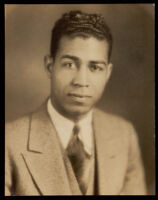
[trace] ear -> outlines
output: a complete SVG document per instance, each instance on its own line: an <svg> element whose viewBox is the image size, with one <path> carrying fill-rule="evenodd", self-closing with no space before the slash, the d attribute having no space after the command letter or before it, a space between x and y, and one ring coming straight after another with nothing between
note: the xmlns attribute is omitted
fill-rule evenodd
<svg viewBox="0 0 158 200"><path fill-rule="evenodd" d="M51 75L53 66L53 59L50 55L46 55L44 58L44 62L45 68L50 79Z"/></svg>
<svg viewBox="0 0 158 200"><path fill-rule="evenodd" d="M113 67L113 64L111 63L109 63L107 67L107 73L106 78L108 83L108 81L111 75Z"/></svg>

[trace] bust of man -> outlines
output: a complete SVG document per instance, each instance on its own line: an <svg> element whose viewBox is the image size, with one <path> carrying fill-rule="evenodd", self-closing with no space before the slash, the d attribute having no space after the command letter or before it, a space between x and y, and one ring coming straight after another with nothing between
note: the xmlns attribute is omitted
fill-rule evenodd
<svg viewBox="0 0 158 200"><path fill-rule="evenodd" d="M64 14L55 24L52 31L50 54L45 57L45 64L51 84L51 91L50 96L44 105L41 106L38 110L7 124L6 127L5 192L6 195L104 195L129 195L146 194L145 178L137 136L133 127L130 122L120 117L105 113L95 108L96 104L101 97L110 77L113 66L110 59L112 48L112 36L109 28L101 15L84 13L80 11L72 11Z"/></svg>

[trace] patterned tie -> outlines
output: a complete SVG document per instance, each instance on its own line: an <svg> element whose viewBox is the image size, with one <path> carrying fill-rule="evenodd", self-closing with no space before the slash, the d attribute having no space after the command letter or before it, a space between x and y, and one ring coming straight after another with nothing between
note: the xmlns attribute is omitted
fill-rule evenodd
<svg viewBox="0 0 158 200"><path fill-rule="evenodd" d="M67 154L71 162L76 178L79 184L81 190L83 194L85 194L87 189L87 185L84 179L84 175L83 174L84 170L87 160L89 160L90 156L84 151L84 147L82 142L79 138L78 136L80 129L78 125L75 125L73 129L73 133L72 138L71 138L67 148Z"/></svg>

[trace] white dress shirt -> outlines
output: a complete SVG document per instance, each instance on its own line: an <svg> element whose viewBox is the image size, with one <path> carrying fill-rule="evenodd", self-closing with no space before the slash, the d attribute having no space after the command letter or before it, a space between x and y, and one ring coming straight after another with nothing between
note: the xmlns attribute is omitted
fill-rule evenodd
<svg viewBox="0 0 158 200"><path fill-rule="evenodd" d="M47 110L50 117L55 127L61 143L64 149L66 149L72 134L73 126L74 128L75 123L62 115L55 109L51 102L51 100L49 97L47 104ZM93 142L93 138L92 119L92 109L86 116L77 123L78 124L80 128L79 137L83 144L84 144L84 148L86 152L90 155L92 154Z"/></svg>

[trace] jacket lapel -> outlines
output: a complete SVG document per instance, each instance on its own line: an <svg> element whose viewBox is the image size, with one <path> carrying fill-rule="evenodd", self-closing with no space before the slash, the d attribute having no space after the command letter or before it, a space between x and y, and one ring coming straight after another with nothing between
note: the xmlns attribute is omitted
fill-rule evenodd
<svg viewBox="0 0 158 200"><path fill-rule="evenodd" d="M28 151L23 152L23 157L30 173L36 186L42 195L72 195L69 184L66 172L61 150L55 129L50 120L45 107L38 112L33 114L31 120L30 124L30 128L28 144Z"/></svg>
<svg viewBox="0 0 158 200"><path fill-rule="evenodd" d="M119 164L120 160L119 151L121 147L120 144L122 143L118 142L120 140L119 135L117 138L117 131L115 127L115 124L112 123L108 115L100 113L97 113L101 111L99 111L95 110L94 115L93 121L94 133L96 149L96 156L98 187L98 191L99 195L111 195L116 194L116 192L120 190L122 184L121 183L119 177ZM117 171L117 167L115 166L118 166L118 173Z"/></svg>

